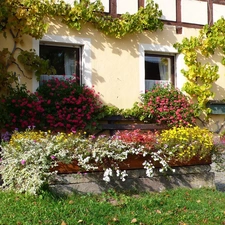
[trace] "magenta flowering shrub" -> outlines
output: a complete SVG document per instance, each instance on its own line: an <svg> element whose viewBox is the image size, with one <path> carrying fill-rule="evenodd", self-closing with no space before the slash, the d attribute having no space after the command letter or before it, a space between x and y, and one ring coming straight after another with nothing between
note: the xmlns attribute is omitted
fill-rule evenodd
<svg viewBox="0 0 225 225"><path fill-rule="evenodd" d="M10 87L9 88L7 95L3 96L2 97L0 101L0 127L3 132L6 131L11 131L17 129L15 128L22 130L26 129L28 126L34 126L41 123L41 119L42 119L41 115L44 111L44 110L41 105L36 96L28 91L25 85L21 85L17 84L14 88Z"/></svg>
<svg viewBox="0 0 225 225"><path fill-rule="evenodd" d="M7 96L2 97L0 104L1 104L0 113L0 122L2 131L11 131L17 128L20 130L24 130L29 127L35 127L40 130L46 130L70 132L72 131L81 130L91 131L92 129L96 128L98 119L101 115L102 108L102 104L99 98L99 95L95 93L94 89L79 85L75 80L65 80L53 79L46 82L36 90L38 91L34 93L29 92L24 85L20 86L18 85L9 92Z"/></svg>
<svg viewBox="0 0 225 225"><path fill-rule="evenodd" d="M153 89L148 91L144 95L143 93L141 97L143 102L138 106L142 108L142 117L150 119L154 122L158 124L165 124L170 127L175 126L186 126L190 124L194 124L195 120L194 111L191 103L188 97L183 94L180 90L170 85L162 86L157 84Z"/></svg>
<svg viewBox="0 0 225 225"><path fill-rule="evenodd" d="M45 109L43 114L44 122L44 126L41 128L45 130L48 129L56 131L58 130L63 131L75 131L79 129L86 130L91 130L95 128L100 117L102 109L102 104L100 100L99 95L94 90L94 89L79 85L75 79L60 80L56 78L44 82L42 86L37 89L36 95L41 103L41 106Z"/></svg>

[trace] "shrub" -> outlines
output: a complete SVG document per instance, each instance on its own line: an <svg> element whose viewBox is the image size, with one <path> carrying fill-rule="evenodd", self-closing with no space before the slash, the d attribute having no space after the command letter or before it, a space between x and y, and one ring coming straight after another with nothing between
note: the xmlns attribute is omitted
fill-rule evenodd
<svg viewBox="0 0 225 225"><path fill-rule="evenodd" d="M190 124L195 124L195 120L196 121L193 108L189 98L183 94L180 90L171 85L165 85L163 86L159 84L153 87L152 89L141 95L141 102L135 102L132 108L124 110L120 110L121 114L127 117L133 117L137 118L142 121L150 123L155 123L165 125L169 127L180 126L186 126Z"/></svg>
<svg viewBox="0 0 225 225"><path fill-rule="evenodd" d="M46 130L71 132L73 130L85 130L90 131L96 128L98 120L101 116L102 108L102 104L99 97L92 88L89 88L85 86L81 86L74 80L65 80L53 79L46 82L38 88L36 93L31 93L27 90L26 86L17 84L15 88L11 88L9 93L1 99L0 117L0 121L2 125L1 130L12 131L16 128L23 130L30 126L40 130Z"/></svg>
<svg viewBox="0 0 225 225"><path fill-rule="evenodd" d="M33 94L28 91L25 85L21 85L17 84L16 85L13 89L13 87L9 87L7 95L6 95L1 98L0 117L1 127L2 131L12 131L16 128L21 130L25 130L28 126L34 126L41 123L42 118L42 114L44 110L40 104L37 97Z"/></svg>
<svg viewBox="0 0 225 225"><path fill-rule="evenodd" d="M163 86L159 84L154 86L153 88L140 96L140 102L135 102L132 108L128 109L120 109L116 107L112 106L104 106L105 116L121 115L127 118L131 117L136 118L141 121L144 121L150 123L155 123L161 125L167 125L168 127L181 126L186 126L190 124L195 124L196 120L193 106L190 101L190 99L186 96L178 89L171 85L165 85Z"/></svg>
<svg viewBox="0 0 225 225"><path fill-rule="evenodd" d="M186 126L190 124L194 124L195 122L194 111L188 97L183 94L179 89L177 89L171 85L166 85L164 86L160 85L156 85L153 89L148 91L140 96L142 101L140 105L142 109L142 117L146 119L150 119L159 124L165 124L170 127L177 126Z"/></svg>
<svg viewBox="0 0 225 225"><path fill-rule="evenodd" d="M56 78L47 81L43 83L43 85L38 88L36 94L40 101L42 106L45 110L43 116L44 120L42 129L48 129L57 131L57 130L70 132L72 130L91 130L95 128L97 124L98 119L101 114L102 104L99 98L99 94L96 94L94 90L85 86L79 85L76 80L71 79L61 80Z"/></svg>

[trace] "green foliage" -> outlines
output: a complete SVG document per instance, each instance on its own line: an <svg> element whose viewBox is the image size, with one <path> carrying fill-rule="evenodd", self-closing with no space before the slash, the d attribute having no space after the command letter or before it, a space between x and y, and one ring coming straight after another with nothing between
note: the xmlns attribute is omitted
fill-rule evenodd
<svg viewBox="0 0 225 225"><path fill-rule="evenodd" d="M154 31L163 27L163 23L159 19L163 13L158 9L158 5L151 0L148 3L145 8L140 8L136 14L132 14L127 13L118 18L114 18L109 15L105 15L103 6L100 0L91 3L90 0L75 1L73 6L62 1L56 3L46 0L42 1L36 0L14 0L12 1L2 1L0 4L0 14L1 30L4 31L7 29L13 31L14 36L17 41L21 38L23 34L27 34L37 39L42 37L47 30L48 24L45 19L49 17L59 17L62 21L70 27L79 30L86 23L91 23L98 29L105 33L105 34L114 36L118 38L122 37L127 34L136 32L140 33L146 30Z"/></svg>
<svg viewBox="0 0 225 225"><path fill-rule="evenodd" d="M195 113L200 116L202 112L206 116L210 113L210 109L205 106L209 99L214 97L214 94L211 90L212 84L219 79L218 66L207 63L203 64L202 57L210 58L217 50L221 51L223 55L225 54L225 39L224 35L225 29L225 22L224 18L221 18L211 26L206 25L199 33L199 37L184 38L182 43L177 43L173 46L178 49L178 52L184 54L184 58L185 62L188 67L188 70L182 70L182 72L187 79L187 82L184 84L183 89L185 91L194 99L196 99L195 108ZM225 61L223 56L221 60L221 64L225 65Z"/></svg>
<svg viewBox="0 0 225 225"><path fill-rule="evenodd" d="M155 31L158 29L162 29L163 23L159 19L163 13L158 9L158 5L153 2L152 0L148 2L145 8L140 8L136 14L132 14L127 13L120 16L122 17L115 18L109 15L104 15L104 8L100 0L99 0L94 3L90 3L90 0L85 0L78 3L74 1L74 7L71 6L62 2L53 6L53 15L61 16L62 22L66 24L70 27L79 30L81 29L82 25L88 22L94 25L97 29L101 31L107 35L113 36L117 38L121 38L127 34L138 32L136 33L140 33L146 30Z"/></svg>
<svg viewBox="0 0 225 225"><path fill-rule="evenodd" d="M8 0L4 1L1 1L0 6L0 16L1 30L4 31L8 30L12 32L13 37L16 42L19 42L24 34L30 35L35 38L41 38L47 30L47 24L45 21L46 15L50 14L49 13L49 8L52 4L47 0L42 1L36 0L16 0L10 1L12 0Z"/></svg>
<svg viewBox="0 0 225 225"><path fill-rule="evenodd" d="M103 105L103 111L101 115L102 118L109 116L123 115L124 117L124 109L120 109L117 107L113 105Z"/></svg>
<svg viewBox="0 0 225 225"><path fill-rule="evenodd" d="M24 68L28 71L33 72L34 70L37 79L38 81L40 80L40 76L44 74L47 75L56 74L56 70L51 66L49 64L49 60L45 60L36 55L36 52L33 50L29 50L31 51L21 51L17 59L18 59L19 62L23 64Z"/></svg>

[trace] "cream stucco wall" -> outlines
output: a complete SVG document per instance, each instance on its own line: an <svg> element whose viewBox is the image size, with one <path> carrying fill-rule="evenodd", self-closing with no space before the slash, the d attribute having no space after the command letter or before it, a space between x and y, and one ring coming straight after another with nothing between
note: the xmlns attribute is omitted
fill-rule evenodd
<svg viewBox="0 0 225 225"><path fill-rule="evenodd" d="M110 104L123 108L130 108L144 90L144 60L143 55L145 51L157 53L170 53L176 56L177 67L176 70L176 85L181 88L184 81L184 79L180 71L184 66L182 56L179 56L173 46L173 44L183 39L183 35L176 34L175 27L169 26L165 26L163 31L158 31L154 33L146 32L139 34L128 35L121 39L118 39L106 36L91 26L86 24L81 31L75 31L68 28L62 24L54 20L50 25L48 33L43 38L41 41L53 41L59 44L63 42L85 45L78 40L88 40L90 51L90 55L85 54L84 58L86 61L89 56L88 69L84 63L83 68L83 83L89 85L94 85L96 91L100 92L103 103ZM198 30L189 28L188 33L184 27L184 32L187 37L198 34ZM33 47L38 49L39 44L36 42ZM33 92L36 86L37 88L37 83L33 82Z"/></svg>

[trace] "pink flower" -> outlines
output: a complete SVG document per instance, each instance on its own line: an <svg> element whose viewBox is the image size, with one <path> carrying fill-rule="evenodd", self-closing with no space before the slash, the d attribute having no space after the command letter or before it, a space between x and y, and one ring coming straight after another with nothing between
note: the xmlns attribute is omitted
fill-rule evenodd
<svg viewBox="0 0 225 225"><path fill-rule="evenodd" d="M49 157L52 159L53 160L57 159L56 158L56 156L53 155Z"/></svg>
<svg viewBox="0 0 225 225"><path fill-rule="evenodd" d="M25 165L26 164L26 160L22 159L21 162L22 165Z"/></svg>

